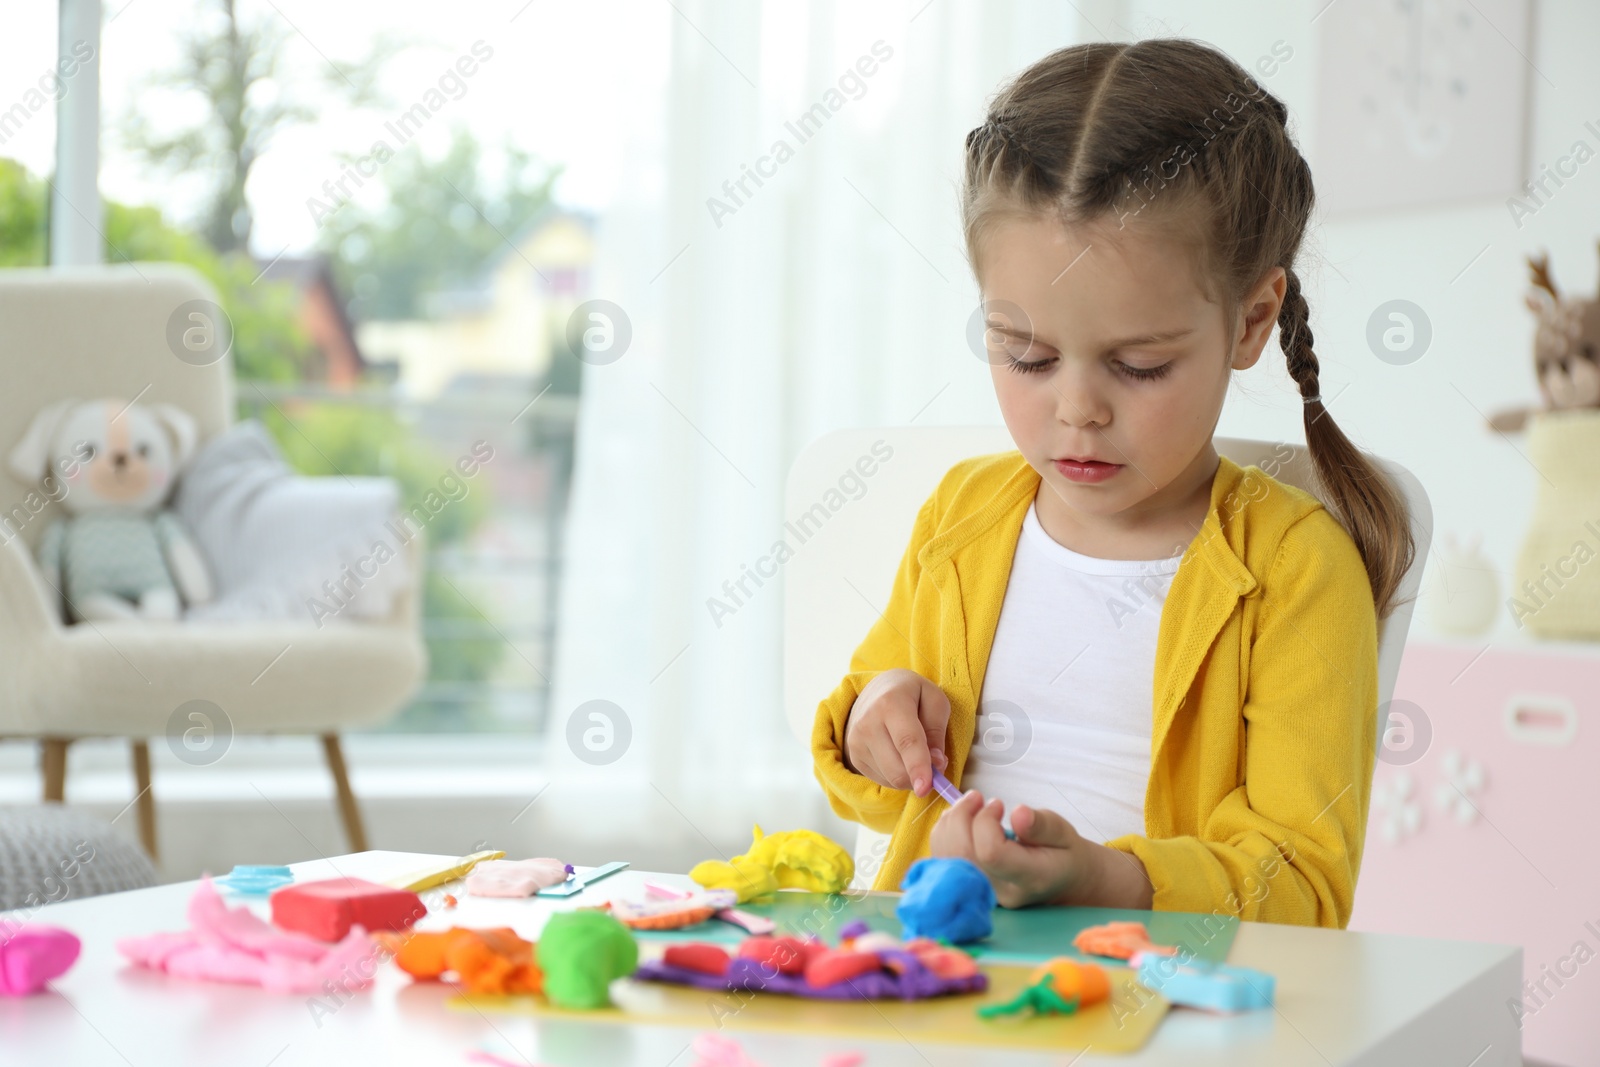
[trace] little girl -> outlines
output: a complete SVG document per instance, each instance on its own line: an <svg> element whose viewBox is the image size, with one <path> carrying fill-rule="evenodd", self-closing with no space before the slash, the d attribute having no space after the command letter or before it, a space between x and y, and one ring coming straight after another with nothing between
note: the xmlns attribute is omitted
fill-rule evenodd
<svg viewBox="0 0 1600 1067"><path fill-rule="evenodd" d="M873 887L894 890L913 861L930 854L968 857L989 874L1002 905L1073 904L1202 912L1343 928L1349 920L1364 839L1377 730L1377 620L1387 617L1415 552L1403 499L1322 406L1307 307L1294 266L1314 200L1311 173L1286 130L1287 108L1220 52L1194 41L1151 40L1066 47L1036 62L1002 90L967 141L962 213L969 258L984 301L991 379L1017 452L977 457L954 466L920 510L885 611L853 655L849 673L819 707L812 738L816 772L837 813L892 836ZM1305 436L1324 502L1271 476L1289 451L1242 468L1211 443L1233 372L1256 364L1274 327L1304 403ZM967 792L951 806L930 790L935 769Z"/></svg>

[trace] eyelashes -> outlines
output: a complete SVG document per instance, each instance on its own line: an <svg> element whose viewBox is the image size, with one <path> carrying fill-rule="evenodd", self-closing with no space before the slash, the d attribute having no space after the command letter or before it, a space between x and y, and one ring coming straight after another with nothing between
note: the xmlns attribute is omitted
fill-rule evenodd
<svg viewBox="0 0 1600 1067"><path fill-rule="evenodd" d="M1131 379L1145 381L1162 378L1171 371L1172 362L1149 368L1137 368L1117 362L1118 372ZM1056 361L1054 357L1042 360L1024 361L1007 354L1006 357L1009 368L1017 373L1032 374L1040 373L1055 365Z"/></svg>
<svg viewBox="0 0 1600 1067"><path fill-rule="evenodd" d="M1169 362L1155 367L1147 368L1136 368L1123 364L1117 364L1124 374L1137 380L1150 380L1159 379L1169 373L1173 363Z"/></svg>

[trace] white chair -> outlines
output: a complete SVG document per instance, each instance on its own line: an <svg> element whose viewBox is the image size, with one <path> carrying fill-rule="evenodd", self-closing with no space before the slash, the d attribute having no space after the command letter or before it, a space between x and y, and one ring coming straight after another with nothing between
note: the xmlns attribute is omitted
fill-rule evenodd
<svg viewBox="0 0 1600 1067"><path fill-rule="evenodd" d="M220 707L234 734L315 734L321 737L352 852L368 848L340 746L339 732L391 717L420 685L427 660L419 629L420 560L411 541L413 585L388 621L314 627L284 622L213 624L110 622L65 626L35 561L34 546L53 515L53 503L36 514L16 510L38 487L20 483L0 464L0 569L0 735L40 742L44 800L63 801L68 744L78 737L128 737L132 744L141 840L153 858L157 852L147 739L194 728L184 715L173 727L174 712L193 699ZM145 262L134 267L0 271L0 364L11 370L0 400L0 446L14 445L41 406L66 396L118 397L176 404L196 419L202 443L234 422L234 385L230 358L201 367L178 359L168 342L168 319L185 301L218 299L207 283L187 267Z"/></svg>
<svg viewBox="0 0 1600 1067"><path fill-rule="evenodd" d="M785 565L784 644L784 709L791 731L808 744L818 704L847 671L850 657L884 605L918 510L948 469L963 458L1016 448L1004 426L853 429L831 433L807 445L792 465L786 488L786 516L795 517L810 508L880 440L894 451L866 482L866 492L831 515ZM1381 458L1379 463L1401 491L1410 509L1417 555L1400 588L1402 603L1379 627L1379 707L1391 700L1432 534L1432 506L1420 482L1403 467ZM1242 466L1262 465L1286 446L1294 455L1278 467L1276 478L1315 494L1311 461L1305 447L1234 438L1215 438L1216 451ZM871 857L882 854L888 837L860 826L855 847L858 871L876 869ZM870 605L851 589L852 585L873 601Z"/></svg>

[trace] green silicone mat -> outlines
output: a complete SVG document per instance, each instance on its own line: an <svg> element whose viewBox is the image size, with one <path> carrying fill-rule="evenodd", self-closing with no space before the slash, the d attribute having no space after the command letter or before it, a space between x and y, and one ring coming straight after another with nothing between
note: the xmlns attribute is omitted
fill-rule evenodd
<svg viewBox="0 0 1600 1067"><path fill-rule="evenodd" d="M1153 943L1183 947L1197 959L1224 963L1238 927L1238 917L1161 911L1083 907L1033 907L1022 909L996 908L993 913L994 932L985 941L961 946L977 959L1001 963L1038 963L1058 955L1104 962L1098 957L1086 956L1071 946L1074 936L1085 927L1113 921L1144 922ZM859 918L871 928L901 937L901 925L894 912L901 894L874 892L836 895L783 890L769 902L740 905L740 910L774 919L778 935L816 935L826 941L836 941L840 927ZM728 923L714 920L670 931L634 931L642 941L700 941L737 945L749 933Z"/></svg>

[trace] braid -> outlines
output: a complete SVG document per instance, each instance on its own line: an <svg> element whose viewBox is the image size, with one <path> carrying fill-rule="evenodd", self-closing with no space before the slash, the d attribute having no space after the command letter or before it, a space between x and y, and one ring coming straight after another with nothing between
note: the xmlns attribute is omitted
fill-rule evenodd
<svg viewBox="0 0 1600 1067"><path fill-rule="evenodd" d="M986 125L992 127L1002 139L1009 150L1016 152L1024 166L1033 165L1033 157L1020 135L1004 118L997 116L987 119Z"/></svg>
<svg viewBox="0 0 1600 1067"><path fill-rule="evenodd" d="M1415 543L1404 498L1377 463L1348 440L1323 404L1307 302L1294 265L1316 200L1312 175L1289 130L1289 109L1232 60L1212 47L1177 38L1076 45L1051 52L1012 78L991 101L983 124L968 134L961 216L968 259L982 287L981 245L996 222L1021 213L1069 227L1107 222L1119 229L1151 205L1157 205L1148 226L1171 226L1193 244L1208 288L1236 301L1276 268L1286 270L1285 294L1278 318L1279 342L1303 403L1305 436L1322 502L1343 523L1362 554L1380 620L1399 606L1399 589L1414 559Z"/></svg>
<svg viewBox="0 0 1600 1067"><path fill-rule="evenodd" d="M1286 291L1279 317L1280 342L1291 378L1299 385L1303 403L1308 452L1322 490L1318 497L1352 537L1362 555L1380 621L1398 606L1397 593L1403 576L1410 570L1416 552L1405 499L1380 468L1351 442L1328 414L1319 395L1319 362L1313 350L1314 337L1309 326L1309 308L1296 272L1291 268L1286 270Z"/></svg>
<svg viewBox="0 0 1600 1067"><path fill-rule="evenodd" d="M1318 378L1320 367L1313 348L1314 338L1309 323L1309 308L1302 291L1300 280L1293 268L1286 269L1286 290L1279 317L1280 345L1285 355L1289 376L1299 385L1303 402L1307 405L1307 419L1316 419L1309 410L1311 403L1321 407Z"/></svg>
<svg viewBox="0 0 1600 1067"><path fill-rule="evenodd" d="M1014 126L1002 114L991 114L982 125L969 132L966 140L969 162L969 175L978 171L1012 186L1022 183L1024 195L1043 198L1054 195L1058 190L1048 171L1035 156Z"/></svg>
<svg viewBox="0 0 1600 1067"><path fill-rule="evenodd" d="M1251 79L1254 89L1251 95L1268 109L1279 128L1286 131L1289 117L1287 106L1277 97L1265 90Z"/></svg>

